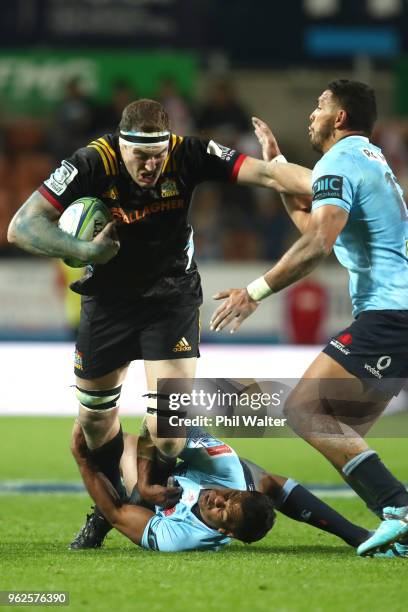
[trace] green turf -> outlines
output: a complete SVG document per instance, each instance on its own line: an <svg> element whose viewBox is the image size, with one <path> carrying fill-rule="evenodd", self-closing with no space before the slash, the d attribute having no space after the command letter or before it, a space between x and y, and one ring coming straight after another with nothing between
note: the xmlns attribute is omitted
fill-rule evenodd
<svg viewBox="0 0 408 612"><path fill-rule="evenodd" d="M66 546L82 522L90 503L85 496L52 495L8 496L0 496L0 590L67 590L70 594L70 611L82 611L205 611L323 611L406 610L406 560L369 560L357 558L353 550L331 536L282 517L267 538L251 546L235 544L218 553L183 553L174 555L144 551L130 544L119 534L110 535L106 547L99 551L69 552ZM71 419L1 418L0 479L76 480L78 475L67 451ZM299 440L270 440L238 440L233 444L240 452L272 469L308 482L338 482L334 470L316 453ZM375 440L374 445L400 477L408 481L408 466L405 461L406 441L397 439ZM331 502L350 519L370 527L377 523L357 499L336 499ZM125 428L136 430L135 420L125 420Z"/></svg>
<svg viewBox="0 0 408 612"><path fill-rule="evenodd" d="M69 453L69 441L73 422L73 418L0 417L1 444L0 449L0 479L74 480L78 478L77 469ZM238 439L229 441L240 454L275 472L295 478L303 482L342 483L341 479L329 464L302 440L289 438L268 438L264 439ZM372 439L372 445L387 462L388 467L395 471L404 481L408 482L408 462L406 461L405 442L396 438ZM125 431L138 432L141 419L133 418L126 418L121 420Z"/></svg>

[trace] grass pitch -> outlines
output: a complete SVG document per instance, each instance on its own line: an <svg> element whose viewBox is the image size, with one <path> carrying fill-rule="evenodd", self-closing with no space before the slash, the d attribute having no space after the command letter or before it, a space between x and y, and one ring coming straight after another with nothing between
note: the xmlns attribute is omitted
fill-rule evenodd
<svg viewBox="0 0 408 612"><path fill-rule="evenodd" d="M357 558L353 550L332 536L280 516L275 527L263 541L249 546L236 543L215 554L199 552L170 554L144 551L127 542L120 534L112 533L103 549L95 551L73 552L67 550L67 545L82 523L91 503L85 495L4 495L0 497L0 590L28 590L69 591L71 611L176 611L267 611L319 611L406 610L407 589L407 560L378 560ZM0 418L1 442L0 480L63 481L78 480L78 473L68 450L72 420L63 418ZM234 447L243 455L278 473L289 475L305 483L341 483L340 479L327 462L300 440L293 439L234 440ZM394 439L372 441L373 445L396 474L407 483L406 440ZM352 520L373 528L377 522L358 499L331 499L325 499ZM135 420L124 419L125 430L137 431Z"/></svg>

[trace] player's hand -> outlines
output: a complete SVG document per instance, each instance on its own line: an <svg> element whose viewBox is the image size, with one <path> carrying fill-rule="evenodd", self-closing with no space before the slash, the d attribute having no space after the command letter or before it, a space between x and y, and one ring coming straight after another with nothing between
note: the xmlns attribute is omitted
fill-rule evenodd
<svg viewBox="0 0 408 612"><path fill-rule="evenodd" d="M91 257L88 261L88 263L97 264L104 264L111 260L118 252L120 248L120 243L117 232L116 225L116 221L110 221L93 240L91 244L93 248L91 253Z"/></svg>
<svg viewBox="0 0 408 612"><path fill-rule="evenodd" d="M238 330L244 320L252 314L257 308L259 303L251 298L245 288L240 289L230 289L217 293L212 297L216 300L226 299L215 311L212 316L210 323L210 330L218 332L231 323L232 323L230 334Z"/></svg>
<svg viewBox="0 0 408 612"><path fill-rule="evenodd" d="M72 454L78 462L87 458L89 454L89 450L87 446L84 434L80 423L76 420L72 431L71 440L71 446L70 446Z"/></svg>
<svg viewBox="0 0 408 612"><path fill-rule="evenodd" d="M256 117L252 117L252 123L254 128L254 132L261 146L262 150L263 159L268 162L281 153L276 139L269 126L265 122L260 119Z"/></svg>
<svg viewBox="0 0 408 612"><path fill-rule="evenodd" d="M171 477L167 480L167 485L166 487L159 485L151 485L143 487L143 489L139 488L140 495L145 501L161 507L165 509L170 508L176 505L180 499L183 491L181 487L173 481Z"/></svg>

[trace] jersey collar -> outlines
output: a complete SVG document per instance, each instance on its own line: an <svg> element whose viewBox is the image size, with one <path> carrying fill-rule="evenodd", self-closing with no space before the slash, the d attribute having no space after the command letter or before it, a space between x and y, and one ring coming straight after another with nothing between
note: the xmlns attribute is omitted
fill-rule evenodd
<svg viewBox="0 0 408 612"><path fill-rule="evenodd" d="M349 134L344 136L335 143L336 144L345 140L345 139L356 138L360 139L366 142L369 142L369 138L365 136L358 134Z"/></svg>

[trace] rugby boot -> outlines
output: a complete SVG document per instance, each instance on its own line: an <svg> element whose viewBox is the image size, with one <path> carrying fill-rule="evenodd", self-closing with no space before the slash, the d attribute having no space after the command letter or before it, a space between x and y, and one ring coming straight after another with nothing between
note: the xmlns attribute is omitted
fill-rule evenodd
<svg viewBox="0 0 408 612"><path fill-rule="evenodd" d="M93 511L91 514L87 514L86 522L85 523L69 546L69 549L74 550L96 548L101 548L107 534L112 528L111 524L104 517L97 507L92 507Z"/></svg>
<svg viewBox="0 0 408 612"><path fill-rule="evenodd" d="M402 507L398 508L390 507L386 507L383 511L383 520L373 535L361 544L357 549L357 555L362 556L371 555L377 552L387 552L391 545L398 542L405 545L404 541L408 533L408 507Z"/></svg>
<svg viewBox="0 0 408 612"><path fill-rule="evenodd" d="M389 547L386 551L382 552L377 552L370 556L376 558L389 558L387 559L396 558L408 558L408 545L396 542Z"/></svg>

